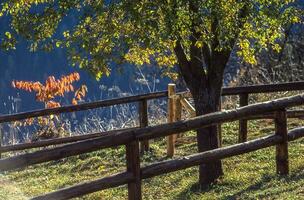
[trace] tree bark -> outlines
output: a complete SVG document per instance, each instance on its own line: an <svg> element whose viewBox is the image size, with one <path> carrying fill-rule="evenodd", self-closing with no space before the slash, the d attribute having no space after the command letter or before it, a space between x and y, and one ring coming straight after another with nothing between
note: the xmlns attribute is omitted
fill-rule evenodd
<svg viewBox="0 0 304 200"><path fill-rule="evenodd" d="M218 94L219 92L222 89L215 85L208 88L204 88L205 90L204 94L199 96L194 96L194 100L195 104L196 112L197 115L201 115L219 111L220 105L220 97ZM214 125L216 126L211 126L206 128L202 128L197 130L197 134L198 152L202 152L218 148L220 143L218 133L218 126ZM222 164L220 160L218 161L212 162L200 165L199 168L199 181L202 186L207 185L211 183L216 181L222 174L223 176ZM197 88L198 91L203 89Z"/></svg>
<svg viewBox="0 0 304 200"><path fill-rule="evenodd" d="M221 107L221 96L223 81L224 70L229 58L230 54L229 52L220 52L214 51L210 53L211 57L207 66L207 80L205 85L199 85L201 86L194 89L199 92L197 96L194 90L192 92L194 99L196 111L196 115L201 115L219 111ZM219 148L220 146L218 126L215 125L197 130L197 136L198 148L199 152L201 152L213 149ZM200 165L199 172L199 181L202 187L216 181L219 177L223 175L222 164L220 160L214 162Z"/></svg>
<svg viewBox="0 0 304 200"><path fill-rule="evenodd" d="M201 115L219 111L220 105L221 91L223 80L223 75L226 64L229 58L229 52L221 52L213 51L206 54L207 51L200 49L195 46L195 37L193 37L193 41L190 50L190 60L188 60L181 44L178 41L175 48L175 53L179 63L180 74L183 78L193 97L196 111L196 115ZM205 128L198 129L197 132L198 152L202 152L213 149L219 148L219 144L218 129L216 125ZM204 188L204 186L214 182L223 174L222 165L221 160L200 165L199 170L199 182ZM204 68L202 60L205 60L206 65Z"/></svg>

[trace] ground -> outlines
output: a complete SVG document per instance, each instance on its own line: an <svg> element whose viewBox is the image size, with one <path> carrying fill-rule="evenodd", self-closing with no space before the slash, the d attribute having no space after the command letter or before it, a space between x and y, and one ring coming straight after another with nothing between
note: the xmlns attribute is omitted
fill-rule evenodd
<svg viewBox="0 0 304 200"><path fill-rule="evenodd" d="M165 175L160 176L143 181L143 199L181 199L179 200L190 199L194 200L203 199L299 199L304 199L304 138L296 141L289 143L289 152L290 174L287 176L280 176L275 173L275 147L268 148L247 154L230 158L223 160L223 163L225 175L215 184L206 189L201 189L197 186L198 174L198 169L195 167ZM111 174L125 170L125 152L124 147L116 148L99 151L31 167L21 170L0 175L0 200L19 200L24 199L78 183L104 177ZM142 165L166 159L166 151L165 140L161 139L152 142L152 148L151 152L145 154L142 158ZM261 121L251 121L249 127L249 139L252 139L273 133L273 123L270 119ZM126 186L94 193L78 199L107 199L111 200L127 198L127 193ZM237 140L237 133L238 127L236 123L223 124L223 143L225 146L235 144ZM196 145L194 140L183 140L185 141L178 143L176 157L187 155L196 152ZM303 124L301 120L289 120L289 128L297 127ZM185 134L184 138L194 136L195 132L189 132Z"/></svg>

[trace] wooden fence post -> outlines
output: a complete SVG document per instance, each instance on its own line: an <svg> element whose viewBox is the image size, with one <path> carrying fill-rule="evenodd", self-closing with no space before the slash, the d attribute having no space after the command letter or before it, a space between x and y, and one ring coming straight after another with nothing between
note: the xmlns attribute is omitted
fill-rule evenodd
<svg viewBox="0 0 304 200"><path fill-rule="evenodd" d="M140 128L142 128L148 126L148 108L147 101L148 100L144 99L139 102L139 116ZM141 152L142 153L149 150L149 141L147 140L145 140L141 142L140 150Z"/></svg>
<svg viewBox="0 0 304 200"><path fill-rule="evenodd" d="M288 174L289 173L288 154L288 138L287 121L286 110L282 110L280 111L276 111L275 114L275 134L281 136L283 140L282 141L282 142L277 145L276 146L276 168L277 174L284 175Z"/></svg>
<svg viewBox="0 0 304 200"><path fill-rule="evenodd" d="M167 118L168 123L170 123L174 122L175 114L175 101L176 85L174 84L168 84L168 105ZM174 134L167 136L167 156L172 157L174 157L173 156L175 152L175 145L174 138L175 138Z"/></svg>
<svg viewBox="0 0 304 200"><path fill-rule="evenodd" d="M140 167L140 160L139 143L137 140L126 145L126 153L127 167L127 171L132 173L135 178L136 179L132 182L128 183L128 199L131 200L140 200L142 199L141 186Z"/></svg>
<svg viewBox="0 0 304 200"><path fill-rule="evenodd" d="M246 142L247 140L248 124L248 120L246 120L242 119L244 120L239 120L239 137L238 139L239 143ZM247 106L248 104L248 100L249 96L248 93L243 93L239 95L240 105L240 107Z"/></svg>
<svg viewBox="0 0 304 200"><path fill-rule="evenodd" d="M175 102L175 110L174 121L180 121L182 117L182 110L181 97L180 95L176 95ZM176 137L181 137L182 135L182 133L178 133L177 135L176 133ZM176 139L175 137L174 139ZM176 142L175 140L174 142Z"/></svg>

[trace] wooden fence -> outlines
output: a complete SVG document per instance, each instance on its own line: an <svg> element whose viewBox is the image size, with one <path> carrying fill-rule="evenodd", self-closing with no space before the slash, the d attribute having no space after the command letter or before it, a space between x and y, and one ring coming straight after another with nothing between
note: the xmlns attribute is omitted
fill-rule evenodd
<svg viewBox="0 0 304 200"><path fill-rule="evenodd" d="M293 91L304 90L304 82L294 82L292 83L271 84L263 85L258 85L238 87L233 87L223 88L222 92L222 96L226 96L235 95L239 96L239 106L242 107L247 106L249 102L249 94L265 93L276 92ZM196 116L195 108L186 98L191 98L191 94L187 91L177 93L174 84L169 84L168 89L168 122L178 121L181 119L182 107L189 112L192 117ZM241 144L241 142L247 142L248 120L265 119L274 119L275 117L274 113L264 113L260 115L250 115L243 119L239 120L239 134L238 140ZM167 156L172 157L175 151L175 144L176 140L179 136L179 134L174 134L167 137ZM288 110L286 113L288 118L304 118L304 110ZM218 124L219 128L218 127L219 132L220 144L222 140L221 133L221 124Z"/></svg>
<svg viewBox="0 0 304 200"><path fill-rule="evenodd" d="M247 106L249 102L248 103L250 94L267 93L279 92L290 91L295 91L304 90L304 82L294 82L292 83L271 84L263 85L248 86L238 87L234 87L233 89L229 90L223 90L223 95L238 95L239 97L239 103L240 107ZM239 142L243 142L247 141L247 135L248 119L252 119L270 118L274 118L274 117L273 113L269 113L262 116L252 116L251 118L245 119L239 121ZM287 117L290 118L296 118L303 117L304 110L300 110L298 111L288 111L287 113Z"/></svg>
<svg viewBox="0 0 304 200"><path fill-rule="evenodd" d="M168 101L168 123L178 121L181 119L181 115L182 105L186 110L195 111L192 105L186 101L185 97L189 97L190 95L189 91L177 92L174 84L168 84L168 91L164 91L114 99L99 101L77 105L66 106L58 108L37 110L29 112L21 113L10 115L0 115L0 123L16 121L25 119L53 114L58 114L100 108L122 104L133 103L138 103L139 121L140 129L149 125L148 112L148 100L163 98L167 97ZM304 90L304 82L294 82L292 83L271 84L265 85L258 85L238 87L227 87L222 89L222 96L238 95L240 100L240 107L248 105L248 98L250 94L259 93L293 91ZM69 143L88 139L123 131L128 129L122 129L124 130L119 130L75 136L45 140L29 143L17 144L2 146L2 137L0 133L0 159L1 157L1 153L12 151L22 150L53 145ZM264 113L259 115L251 115L239 121L239 142L243 142L247 141L247 128L248 120L257 119L274 118L274 113ZM173 157L175 150L175 140L178 135L174 134L167 137L167 155ZM304 110L296 110L294 111L287 111L287 118L299 118L304 116ZM149 141L147 140L141 142L141 152L149 149Z"/></svg>
<svg viewBox="0 0 304 200"><path fill-rule="evenodd" d="M148 126L148 100L157 99L167 97L167 91L160 91L162 92L157 92L139 95L119 98L115 99L105 100L98 101L76 105L72 105L55 108L48 109L44 109L21 113L9 115L0 115L0 123L11 122L36 117L44 116L53 114L70 113L68 112L82 111L99 108L102 108L121 104L134 103L138 103L140 127ZM82 135L68 137L62 138L51 139L40 141L28 143L17 144L2 146L2 137L0 134L0 159L1 157L1 153L12 151L23 150L40 147L46 147L46 146L62 144L74 142L92 138L99 137L102 135L105 135L121 131L119 130L112 131ZM146 150L150 147L148 141L142 141L142 150ZM128 130L127 128L122 130Z"/></svg>
<svg viewBox="0 0 304 200"><path fill-rule="evenodd" d="M138 200L142 199L142 180L163 174L180 170L205 163L238 155L254 151L272 146L276 146L276 169L277 173L283 175L288 174L288 142L295 140L304 136L304 127L295 129L288 132L287 127L287 118L286 109L290 107L299 106L304 104L304 94L283 98L267 102L259 103L232 110L223 111L195 117L190 119L154 126L112 132L100 137L92 138L52 148L1 159L0 162L0 172L22 168L32 165L60 159L102 149L124 145L126 148L126 162L127 170L123 172L107 177L79 184L33 198L34 200L61 199L68 199L80 196L101 190L127 184L128 186L128 198L131 200ZM194 154L181 158L154 163L144 167L140 167L140 153L139 146L140 142L171 135L178 132L183 132L221 123L244 119L250 116L261 115L274 112L275 133L268 136L250 141L208 151Z"/></svg>

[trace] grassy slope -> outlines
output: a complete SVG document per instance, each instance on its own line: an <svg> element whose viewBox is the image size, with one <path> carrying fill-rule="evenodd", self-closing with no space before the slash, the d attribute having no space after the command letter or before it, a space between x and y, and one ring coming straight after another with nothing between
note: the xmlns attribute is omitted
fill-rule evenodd
<svg viewBox="0 0 304 200"><path fill-rule="evenodd" d="M218 183L205 190L200 190L196 184L197 183L198 171L196 167L145 180L143 186L143 199L258 199L304 199L304 139L290 143L290 166L291 172L289 176L283 177L277 176L275 173L274 147L243 155L223 160L225 175ZM119 148L104 150L88 154L77 156L62 160L32 167L0 176L0 199L26 199L29 197L48 192L75 184L83 181L96 179L117 172L125 170L124 157L124 147ZM142 159L143 165L153 162L165 159L165 140L153 141L152 148L152 152L145 154ZM127 195L125 186L119 188L102 191L82 197L81 199L126 199ZM249 139L259 137L273 132L273 126L271 121L256 121L250 123ZM230 145L235 143L237 138L237 124L224 124L224 145ZM185 143L178 145L176 157L190 154L197 151L194 141ZM301 121L297 121L293 120L290 124L290 128L301 125ZM189 132L186 136L193 135L195 133Z"/></svg>

